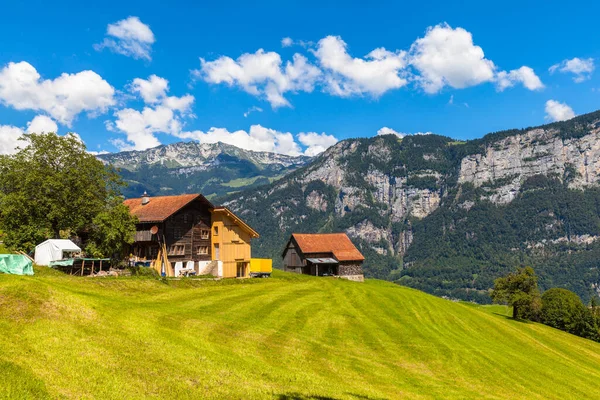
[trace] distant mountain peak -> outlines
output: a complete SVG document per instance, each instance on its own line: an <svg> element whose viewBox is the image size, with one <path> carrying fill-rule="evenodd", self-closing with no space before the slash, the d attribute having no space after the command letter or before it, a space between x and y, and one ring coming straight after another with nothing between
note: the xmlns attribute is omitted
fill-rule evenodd
<svg viewBox="0 0 600 400"><path fill-rule="evenodd" d="M210 198L269 183L309 163L313 158L306 156L292 156L269 152L263 152L248 150L220 142L214 143L201 143L192 141L168 144L145 150L123 152L99 155L100 160L117 168L129 186L125 191L125 195L130 197L137 196L146 191L153 195L162 195L201 192Z"/></svg>

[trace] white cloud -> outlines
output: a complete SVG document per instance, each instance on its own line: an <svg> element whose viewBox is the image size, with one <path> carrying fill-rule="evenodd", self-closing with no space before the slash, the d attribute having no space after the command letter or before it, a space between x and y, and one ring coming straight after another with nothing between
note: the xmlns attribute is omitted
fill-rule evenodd
<svg viewBox="0 0 600 400"><path fill-rule="evenodd" d="M114 96L115 92L114 88L93 71L88 70L73 74L64 73L60 76L52 80L48 79L44 80L33 66L26 62L15 63L11 62L0 71L0 103L18 110L27 110L44 111L60 123L70 126L74 118L80 113L85 111L92 115L105 112L111 106L115 104Z"/></svg>
<svg viewBox="0 0 600 400"><path fill-rule="evenodd" d="M8 125L0 125L0 154L12 154L16 152L17 147L26 145L26 143L18 140L24 133L35 133L39 134L44 133L58 133L58 125L50 118L43 115L38 115L26 124L26 128L24 128ZM78 139L82 143L81 137L76 133L71 132L66 135L72 135Z"/></svg>
<svg viewBox="0 0 600 400"><path fill-rule="evenodd" d="M259 107L255 106L251 106L243 115L244 117L248 117L251 113L256 112L263 112L263 109Z"/></svg>
<svg viewBox="0 0 600 400"><path fill-rule="evenodd" d="M58 133L58 127L56 123L50 118L44 115L39 115L35 117L27 125L27 133Z"/></svg>
<svg viewBox="0 0 600 400"><path fill-rule="evenodd" d="M173 96L167 96L168 88L168 80L157 76L153 75L147 80L136 78L130 87L132 93L139 94L147 104L141 111L130 108L121 109L115 113L116 118L114 122L106 120L105 125L108 131L120 131L126 135L126 142L122 139L113 139L112 143L122 151L133 150L142 150L157 146L161 144L155 135L157 133L164 133L177 136L181 131L183 126L182 117L191 116L191 107L195 99L192 95L187 94L181 97Z"/></svg>
<svg viewBox="0 0 600 400"><path fill-rule="evenodd" d="M255 96L264 98L275 108L291 105L283 96L287 92L296 92L300 91L311 92L320 73L319 69L309 63L306 57L297 53L293 57L293 61L288 61L283 69L280 54L273 52L265 52L260 48L256 53L245 53L235 60L225 55L213 61L207 61L201 57L201 69L192 71L193 75L204 80L209 83L218 84L224 83L230 86L238 86L243 90Z"/></svg>
<svg viewBox="0 0 600 400"><path fill-rule="evenodd" d="M154 35L149 26L141 22L139 18L134 16L130 16L113 24L108 25L106 34L107 36L102 43L94 45L95 50L100 51L105 48L107 48L116 53L137 59L142 59L151 60L151 55L152 45L155 41Z"/></svg>
<svg viewBox="0 0 600 400"><path fill-rule="evenodd" d="M352 58L347 51L347 44L338 36L327 36L319 41L314 53L323 69L327 71L325 75L325 87L328 92L334 95L343 97L366 94L377 97L390 90L405 86L408 82L406 78L402 76L402 71L406 66L406 52L402 51L391 52L383 48L376 48L363 58Z"/></svg>
<svg viewBox="0 0 600 400"><path fill-rule="evenodd" d="M377 136L388 135L392 134L397 136L400 138L402 138L406 136L406 134L404 133L398 132L388 127L383 127L377 131Z"/></svg>
<svg viewBox="0 0 600 400"><path fill-rule="evenodd" d="M391 135L395 135L399 138L403 138L407 136L414 135L429 135L434 133L429 131L427 132L419 132L409 133L399 132L391 128L387 127L383 127L377 131L377 135L375 136Z"/></svg>
<svg viewBox="0 0 600 400"><path fill-rule="evenodd" d="M292 134L288 132L281 132L258 125L252 125L248 132L241 130L231 132L224 128L217 128L213 127L205 132L199 130L190 132L182 132L176 135L183 139L191 139L199 141L201 143L215 143L220 142L225 143L249 150L257 151L272 152L296 156L301 154L301 147L296 143Z"/></svg>
<svg viewBox="0 0 600 400"><path fill-rule="evenodd" d="M0 154L11 154L15 152L18 145L20 144L18 140L24 132L21 128L13 126L7 125L0 125Z"/></svg>
<svg viewBox="0 0 600 400"><path fill-rule="evenodd" d="M486 58L482 48L474 44L472 34L463 28L453 28L445 23L427 28L424 36L414 41L408 52L403 50L390 51L382 47L373 50L363 57L354 57L348 53L348 46L340 36L327 36L315 43L309 41L293 40L288 37L282 39L281 43L283 47L295 45L308 49L308 53L316 58L315 66L303 55L296 53L293 60L287 62L284 67L280 54L273 52L266 52L260 48L256 53L246 53L235 59L224 55L211 62L201 58L201 68L191 72L194 76L210 83L239 87L246 92L269 101L273 108L291 105L283 95L287 92L312 92L316 86L334 96L346 97L366 95L378 97L389 91L404 87L413 82L427 93L437 93L447 86L456 89L466 88L488 82L495 82L500 91L519 83L529 90L538 90L545 87L531 67L524 66L510 71L499 71L492 60Z"/></svg>
<svg viewBox="0 0 600 400"><path fill-rule="evenodd" d="M595 69L594 60L593 58L581 59L576 57L570 60L568 59L564 60L560 63L554 65L549 68L549 71L551 74L557 71L564 73L571 73L575 75L573 79L576 83L580 83L591 78L591 75Z"/></svg>
<svg viewBox="0 0 600 400"><path fill-rule="evenodd" d="M546 119L552 121L562 121L570 119L575 117L576 115L572 108L565 103L561 103L557 101L553 100L548 100L545 105Z"/></svg>
<svg viewBox="0 0 600 400"><path fill-rule="evenodd" d="M486 59L482 48L474 45L471 33L460 27L455 29L444 23L427 29L425 36L416 40L410 48L410 64L418 70L420 74L416 79L427 93L437 93L446 85L456 88L463 88L494 80L495 64L490 60Z"/></svg>
<svg viewBox="0 0 600 400"><path fill-rule="evenodd" d="M139 94L146 103L153 104L166 96L166 93L169 89L167 80L152 74L147 80L140 78L134 79L130 89L134 94Z"/></svg>
<svg viewBox="0 0 600 400"><path fill-rule="evenodd" d="M315 156L321 153L338 142L337 138L331 135L324 133L319 134L315 132L310 132L306 133L298 133L298 139L300 143L307 147L303 154L309 156Z"/></svg>
<svg viewBox="0 0 600 400"><path fill-rule="evenodd" d="M512 87L517 83L522 83L528 90L539 90L544 88L544 86L540 79L530 67L524 66L520 68L509 72L503 71L499 72L496 77L496 83L498 91L502 91L507 88Z"/></svg>

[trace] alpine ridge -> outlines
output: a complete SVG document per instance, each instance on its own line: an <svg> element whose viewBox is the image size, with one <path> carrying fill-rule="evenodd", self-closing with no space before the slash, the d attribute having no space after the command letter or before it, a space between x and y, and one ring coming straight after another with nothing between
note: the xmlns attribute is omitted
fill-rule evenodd
<svg viewBox="0 0 600 400"><path fill-rule="evenodd" d="M596 239L600 236L600 111L569 120L532 128L493 133L476 140L463 142L436 135L407 136L402 139L392 135L342 141L315 158L313 162L268 185L227 196L222 201L262 233L255 249L259 256L274 257L276 262L285 239L291 232L320 232L345 231L356 241L366 258L365 273L370 276L392 280L439 295L485 302L490 302L487 293L495 278L522 264L533 265L539 273L541 287L562 286L575 291L585 300L595 295L600 282L598 271L600 247Z"/></svg>
<svg viewBox="0 0 600 400"><path fill-rule="evenodd" d="M178 142L141 151L131 151L99 155L99 159L120 169L120 173L129 185L125 192L126 197L135 197L146 191L152 195L162 195L201 192L210 198L267 183L309 162L311 158L306 156L291 156L274 153L246 150L224 143L203 144L196 142Z"/></svg>

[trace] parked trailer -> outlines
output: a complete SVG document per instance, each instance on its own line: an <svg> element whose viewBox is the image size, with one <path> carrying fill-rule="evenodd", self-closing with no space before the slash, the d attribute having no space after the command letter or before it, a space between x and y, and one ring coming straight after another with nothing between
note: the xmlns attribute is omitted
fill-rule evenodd
<svg viewBox="0 0 600 400"><path fill-rule="evenodd" d="M267 278L271 276L272 270L272 259L265 259L251 258L250 263L250 277L263 278Z"/></svg>

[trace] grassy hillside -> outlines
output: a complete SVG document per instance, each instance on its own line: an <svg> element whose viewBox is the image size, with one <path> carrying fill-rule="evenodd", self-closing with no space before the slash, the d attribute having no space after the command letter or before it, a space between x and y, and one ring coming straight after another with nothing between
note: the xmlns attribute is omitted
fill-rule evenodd
<svg viewBox="0 0 600 400"><path fill-rule="evenodd" d="M448 301L382 281L368 281L363 284L330 279L296 276L278 272L273 279L211 282L183 281L165 283L143 278L117 278L97 279L69 277L42 270L35 277L0 276L0 398L217 398L334 399L431 398L600 398L600 345L538 324L517 322L507 319L505 307L490 308Z"/></svg>

